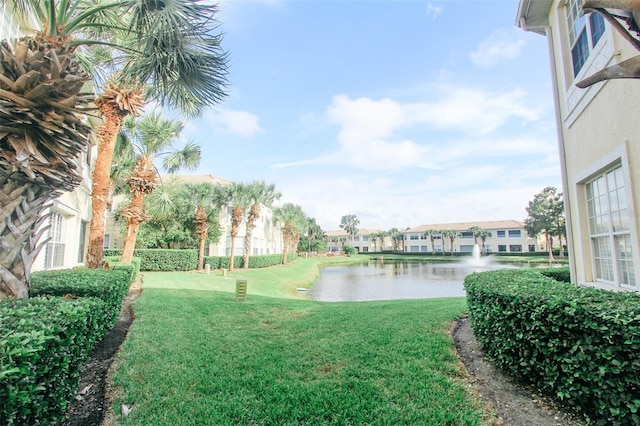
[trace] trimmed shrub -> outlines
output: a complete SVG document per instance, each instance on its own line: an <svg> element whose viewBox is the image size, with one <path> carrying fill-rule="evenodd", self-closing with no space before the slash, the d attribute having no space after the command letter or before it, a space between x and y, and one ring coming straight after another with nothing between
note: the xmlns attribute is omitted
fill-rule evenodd
<svg viewBox="0 0 640 426"><path fill-rule="evenodd" d="M502 270L468 275L465 280L470 321L476 337L492 360L502 369L520 379L556 397L566 405L582 411L599 424L627 425L640 424L640 295L633 293L620 293L581 287L554 280L534 270Z"/></svg>
<svg viewBox="0 0 640 426"><path fill-rule="evenodd" d="M79 299L66 300L61 298L37 298L14 300L4 299L0 301L0 392L0 424L17 424L22 425L53 424L62 418L68 403L74 396L78 385L82 363L87 359L93 344L104 336L107 313L105 302L97 298L88 297Z"/></svg>
<svg viewBox="0 0 640 426"><path fill-rule="evenodd" d="M354 247L353 246L345 245L343 248L344 253L348 256L354 255L358 254L358 250Z"/></svg>
<svg viewBox="0 0 640 426"><path fill-rule="evenodd" d="M197 264L198 254L197 250L167 249L135 249L134 256L140 258L140 271L188 271L197 269ZM108 249L104 251L104 256L116 256L119 258L122 252L122 249Z"/></svg>
<svg viewBox="0 0 640 426"><path fill-rule="evenodd" d="M101 269L79 269L44 271L36 272L31 275L31 285L30 296L34 297L41 296L62 296L70 295L77 298L82 297L96 297L105 301L105 316L106 322L100 325L107 330L112 328L121 310L123 297L127 294L131 282L132 270L132 265L122 265L113 270Z"/></svg>
<svg viewBox="0 0 640 426"><path fill-rule="evenodd" d="M262 268L281 264L283 256L282 254L273 254L269 255L257 255L249 257L249 268ZM230 256L206 256L203 263L210 265L211 269L229 269ZM243 261L242 256L234 256L234 268L243 268ZM297 259L297 254L293 253L289 253L287 256L288 262Z"/></svg>
<svg viewBox="0 0 640 426"><path fill-rule="evenodd" d="M104 256L105 267L108 263L109 269L127 269L131 268L131 276L130 283L134 283L136 281L137 277L140 272L141 258L137 257L133 257L131 264L120 262L120 256Z"/></svg>
<svg viewBox="0 0 640 426"><path fill-rule="evenodd" d="M571 282L570 275L570 270L568 266L564 267L554 268L542 268L536 269L538 272L546 276L554 279L557 281L569 283Z"/></svg>

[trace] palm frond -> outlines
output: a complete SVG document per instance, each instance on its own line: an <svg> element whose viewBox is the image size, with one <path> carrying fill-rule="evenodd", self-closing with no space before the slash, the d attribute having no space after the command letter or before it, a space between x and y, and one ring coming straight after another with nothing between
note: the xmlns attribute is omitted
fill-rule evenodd
<svg viewBox="0 0 640 426"><path fill-rule="evenodd" d="M201 147L190 140L183 149L170 152L165 156L163 163L163 167L167 172L172 174L183 168L190 170L195 170L200 163L201 157Z"/></svg>

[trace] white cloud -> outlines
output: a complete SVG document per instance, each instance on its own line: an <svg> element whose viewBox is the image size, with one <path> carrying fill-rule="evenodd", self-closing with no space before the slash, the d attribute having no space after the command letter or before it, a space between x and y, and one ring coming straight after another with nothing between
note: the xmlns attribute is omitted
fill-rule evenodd
<svg viewBox="0 0 640 426"><path fill-rule="evenodd" d="M225 132L238 135L247 138L251 138L258 133L263 131L259 125L259 117L251 113L243 111L237 111L226 109L221 109L214 111L206 112L206 121L212 124L217 128L221 128Z"/></svg>
<svg viewBox="0 0 640 426"><path fill-rule="evenodd" d="M439 86L440 97L434 102L429 102L407 105L406 109L411 121L428 123L434 127L443 129L452 128L469 131L473 133L489 133L506 123L510 118L517 117L530 121L536 121L543 115L541 110L526 106L526 92L519 90L514 90L502 93L493 93L475 89L451 86Z"/></svg>
<svg viewBox="0 0 640 426"><path fill-rule="evenodd" d="M502 61L516 58L520 53L526 43L523 37L514 31L507 31L503 29L497 29L488 38L478 43L478 48L469 55L471 60L477 67L490 67L496 65Z"/></svg>
<svg viewBox="0 0 640 426"><path fill-rule="evenodd" d="M430 2L428 2L426 8L426 12L428 16L432 17L434 21L443 10L443 6L437 6Z"/></svg>

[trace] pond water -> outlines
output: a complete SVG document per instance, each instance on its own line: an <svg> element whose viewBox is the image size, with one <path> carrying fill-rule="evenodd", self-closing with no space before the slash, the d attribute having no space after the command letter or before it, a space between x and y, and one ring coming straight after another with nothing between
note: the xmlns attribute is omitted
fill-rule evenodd
<svg viewBox="0 0 640 426"><path fill-rule="evenodd" d="M340 266L330 266L321 268L320 277L308 290L308 294L313 300L324 301L358 301L435 298L446 297L461 297L466 295L463 286L464 277L469 274L483 271L516 267L490 262L473 262L469 260L449 263L406 262L385 262L378 260L371 260L367 264Z"/></svg>

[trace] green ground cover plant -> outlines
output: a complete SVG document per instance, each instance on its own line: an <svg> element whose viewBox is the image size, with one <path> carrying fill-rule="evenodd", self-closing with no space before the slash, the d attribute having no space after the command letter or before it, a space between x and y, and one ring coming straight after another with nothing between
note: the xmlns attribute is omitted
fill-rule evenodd
<svg viewBox="0 0 640 426"><path fill-rule="evenodd" d="M143 294L135 303L136 319L117 359L113 381L116 391L115 407L125 404L135 408L126 416L112 412L114 424L193 425L199 424L232 425L338 425L357 424L380 425L410 424L431 425L481 425L485 411L478 407L459 376L458 365L447 330L453 320L465 310L464 298L351 303L325 303L296 299L291 288L310 285L317 275L317 266L328 259L309 258L297 260L288 266L246 271L234 271L231 276L197 274L145 273ZM233 292L235 278L241 275L249 281L249 293L245 302L236 302ZM366 260L349 257L350 262Z"/></svg>

